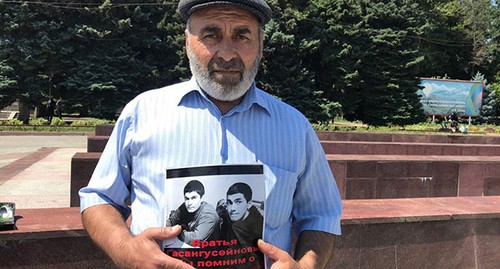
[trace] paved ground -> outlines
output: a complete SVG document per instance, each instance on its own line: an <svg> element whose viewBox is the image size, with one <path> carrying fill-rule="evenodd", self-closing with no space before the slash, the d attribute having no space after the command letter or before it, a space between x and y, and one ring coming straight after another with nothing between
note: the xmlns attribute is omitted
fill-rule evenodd
<svg viewBox="0 0 500 269"><path fill-rule="evenodd" d="M87 148L87 137L83 135L52 135L48 136L36 135L10 135L0 134L0 202L16 202L16 208L40 208L69 207L70 201L70 176L71 158L77 152L85 152Z"/></svg>

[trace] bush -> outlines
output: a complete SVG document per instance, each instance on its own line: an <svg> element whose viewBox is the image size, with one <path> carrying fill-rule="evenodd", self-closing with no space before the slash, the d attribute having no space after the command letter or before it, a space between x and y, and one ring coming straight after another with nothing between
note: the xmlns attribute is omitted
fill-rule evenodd
<svg viewBox="0 0 500 269"><path fill-rule="evenodd" d="M23 125L25 124L21 121L17 119L12 119L7 121L3 124L8 125Z"/></svg>
<svg viewBox="0 0 500 269"><path fill-rule="evenodd" d="M57 117L55 117L52 119L51 126L63 126L67 125L65 121Z"/></svg>
<svg viewBox="0 0 500 269"><path fill-rule="evenodd" d="M84 120L79 120L75 121L70 125L73 126L92 126L106 124L111 124L115 123L115 121L107 120L103 119L91 118L90 119Z"/></svg>
<svg viewBox="0 0 500 269"><path fill-rule="evenodd" d="M32 125L38 126L45 125L47 124L47 120L43 118L34 118L29 121L29 124Z"/></svg>

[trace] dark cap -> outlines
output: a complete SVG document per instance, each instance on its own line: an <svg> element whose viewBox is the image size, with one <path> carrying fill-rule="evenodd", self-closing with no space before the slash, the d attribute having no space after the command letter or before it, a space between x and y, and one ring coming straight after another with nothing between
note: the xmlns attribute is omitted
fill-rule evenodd
<svg viewBox="0 0 500 269"><path fill-rule="evenodd" d="M199 0L180 0L178 6L178 11L183 19L187 20L192 13L198 10L209 7L216 6L233 6L237 7L242 8L249 11L254 14L262 25L264 25L270 20L272 16L272 12L266 1L262 0L243 0L221 1Z"/></svg>

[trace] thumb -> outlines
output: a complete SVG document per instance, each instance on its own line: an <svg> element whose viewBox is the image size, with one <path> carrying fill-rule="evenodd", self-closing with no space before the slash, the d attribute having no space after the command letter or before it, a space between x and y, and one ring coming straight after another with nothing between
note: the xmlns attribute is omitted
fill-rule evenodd
<svg viewBox="0 0 500 269"><path fill-rule="evenodd" d="M259 250L266 255L267 255L267 257L275 261L276 261L283 257L284 254L288 255L288 254L284 252L284 251L273 245L265 242L263 240L259 239L257 243Z"/></svg>
<svg viewBox="0 0 500 269"><path fill-rule="evenodd" d="M144 232L148 234L148 237L152 238L152 239L160 241L176 237L182 230L181 226L179 225L174 225L176 226L168 227L149 228L144 231Z"/></svg>

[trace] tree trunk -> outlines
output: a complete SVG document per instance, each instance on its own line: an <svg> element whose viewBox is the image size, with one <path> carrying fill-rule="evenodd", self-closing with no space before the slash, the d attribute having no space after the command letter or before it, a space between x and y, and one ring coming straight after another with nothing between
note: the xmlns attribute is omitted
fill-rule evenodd
<svg viewBox="0 0 500 269"><path fill-rule="evenodd" d="M30 106L22 101L23 100L18 99L19 109L18 120L22 121L25 124L29 124L30 112Z"/></svg>

